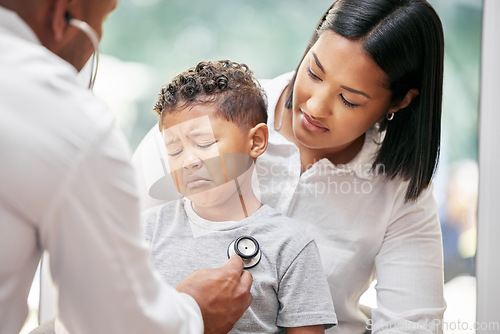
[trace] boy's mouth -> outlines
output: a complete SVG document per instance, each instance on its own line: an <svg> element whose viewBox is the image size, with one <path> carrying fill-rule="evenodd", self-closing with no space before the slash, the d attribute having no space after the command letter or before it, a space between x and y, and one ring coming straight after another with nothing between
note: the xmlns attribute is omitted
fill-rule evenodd
<svg viewBox="0 0 500 334"><path fill-rule="evenodd" d="M195 174L194 174L187 176L184 181L186 189L191 190L198 188L203 187L207 185L211 182L210 180Z"/></svg>

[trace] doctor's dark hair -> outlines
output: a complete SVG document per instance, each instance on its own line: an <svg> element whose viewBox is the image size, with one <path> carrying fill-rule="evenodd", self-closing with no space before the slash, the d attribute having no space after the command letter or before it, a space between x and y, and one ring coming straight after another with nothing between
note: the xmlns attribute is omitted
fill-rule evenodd
<svg viewBox="0 0 500 334"><path fill-rule="evenodd" d="M444 42L441 20L431 6L426 0L337 0L323 15L315 30L300 64L324 31L332 31L344 37L361 42L365 52L370 56L389 77L392 94L392 103L399 103L411 88L418 88L419 94L407 107L398 111L392 121L381 120L381 131L387 130L373 166L384 164L388 179L399 177L410 181L405 196L406 201L415 200L430 183L438 162L440 141L443 70ZM293 98L293 87L296 78L296 74L290 83L285 106L291 110Z"/></svg>
<svg viewBox="0 0 500 334"><path fill-rule="evenodd" d="M242 129L248 129L260 123L267 123L267 105L265 95L258 82L253 76L252 72L247 65L225 60L210 62L201 62L194 67L178 75L169 83L161 88L154 110L159 117L159 126L161 131L165 114L174 113L186 108L202 104L212 104L216 106L216 115L228 121L235 123Z"/></svg>

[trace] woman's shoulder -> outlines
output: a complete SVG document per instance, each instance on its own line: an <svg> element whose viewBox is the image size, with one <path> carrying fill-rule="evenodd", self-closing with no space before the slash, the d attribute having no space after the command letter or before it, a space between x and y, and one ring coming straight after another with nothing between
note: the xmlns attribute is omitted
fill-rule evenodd
<svg viewBox="0 0 500 334"><path fill-rule="evenodd" d="M269 107L275 106L277 102L283 91L290 82L294 75L294 71L288 72L280 75L272 79L259 79L259 83L265 92L268 100Z"/></svg>
<svg viewBox="0 0 500 334"><path fill-rule="evenodd" d="M272 79L260 79L259 82L266 95L268 107L268 126L273 127L274 125L274 111L276 107L278 101L282 93L289 83L293 76L295 72L289 72L278 76Z"/></svg>
<svg viewBox="0 0 500 334"><path fill-rule="evenodd" d="M265 94L266 99L267 103L267 107L268 119L267 124L270 130L270 136L273 136L274 123L275 113L276 106L279 100L281 95L293 77L294 73L295 72L291 71L280 75L272 79L259 79L259 82Z"/></svg>
<svg viewBox="0 0 500 334"><path fill-rule="evenodd" d="M271 79L259 79L259 82L264 90L272 90L273 88L277 88L279 87L284 88L291 80L295 72L294 71L290 71L277 76Z"/></svg>
<svg viewBox="0 0 500 334"><path fill-rule="evenodd" d="M417 229L423 226L435 228L439 228L438 209L438 205L434 195L434 186L432 181L427 188L423 190L419 197L413 200L407 200L405 196L410 182L399 177L395 177L397 178L384 180L384 190L379 198L373 200L380 205L390 206L389 218L387 222L386 229L390 230L401 229L410 232L410 227Z"/></svg>

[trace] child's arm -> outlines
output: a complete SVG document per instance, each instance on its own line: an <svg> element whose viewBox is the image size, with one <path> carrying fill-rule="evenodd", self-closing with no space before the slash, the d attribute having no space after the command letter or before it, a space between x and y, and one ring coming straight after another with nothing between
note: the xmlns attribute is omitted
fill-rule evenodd
<svg viewBox="0 0 500 334"><path fill-rule="evenodd" d="M293 259L291 264L286 266L285 273L279 282L278 292L278 298L280 305L276 325L286 329L286 334L295 334L324 333L326 329L334 326L337 322L331 295L327 280L322 268L319 252L314 241L311 240L302 248L297 256ZM298 237L293 240L300 239Z"/></svg>
<svg viewBox="0 0 500 334"><path fill-rule="evenodd" d="M323 325L314 325L314 326L294 327L290 327L286 328L286 334L322 334L325 332L324 327Z"/></svg>

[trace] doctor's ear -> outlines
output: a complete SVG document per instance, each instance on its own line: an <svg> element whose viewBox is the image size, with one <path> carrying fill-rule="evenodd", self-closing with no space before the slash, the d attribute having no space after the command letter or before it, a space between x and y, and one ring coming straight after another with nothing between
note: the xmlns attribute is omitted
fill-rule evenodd
<svg viewBox="0 0 500 334"><path fill-rule="evenodd" d="M53 0L53 7L51 15L51 28L55 41L59 42L63 39L69 24L71 17L69 10L70 0Z"/></svg>
<svg viewBox="0 0 500 334"><path fill-rule="evenodd" d="M255 159L264 153L267 148L269 134L267 125L264 123L259 123L249 131L250 152L250 156Z"/></svg>

